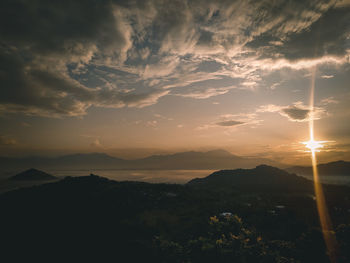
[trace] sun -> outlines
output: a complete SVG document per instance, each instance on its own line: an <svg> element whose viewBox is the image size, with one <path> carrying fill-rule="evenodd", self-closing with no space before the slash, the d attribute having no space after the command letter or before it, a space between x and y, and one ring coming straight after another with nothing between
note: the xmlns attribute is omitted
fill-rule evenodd
<svg viewBox="0 0 350 263"><path fill-rule="evenodd" d="M310 149L311 152L320 152L320 150L319 149L324 147L324 144L328 141L316 141L312 139L310 140L305 142L301 142L304 144L306 148Z"/></svg>

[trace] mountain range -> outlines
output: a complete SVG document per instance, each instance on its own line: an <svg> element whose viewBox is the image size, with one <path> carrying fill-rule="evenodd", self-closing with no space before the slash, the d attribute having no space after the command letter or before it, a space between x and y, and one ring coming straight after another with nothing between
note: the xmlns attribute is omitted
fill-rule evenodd
<svg viewBox="0 0 350 263"><path fill-rule="evenodd" d="M336 175L346 176L350 176L350 162L340 160L340 161L331 162L317 165L319 175L329 176ZM311 166L295 166L285 169L289 172L294 173L301 175L312 175L313 171Z"/></svg>
<svg viewBox="0 0 350 263"><path fill-rule="evenodd" d="M51 158L47 157L26 157L22 158L0 157L0 166L4 169L11 170L15 169L19 170L28 169L35 166L38 169L127 169L157 169L161 170L186 169L224 169L247 168L252 168L261 163L278 166L276 162L267 159L261 158L242 157L234 155L224 150L213 150L206 152L198 152L194 151L184 152L166 155L154 155L141 159L127 160L110 156L104 153L74 154Z"/></svg>
<svg viewBox="0 0 350 263"><path fill-rule="evenodd" d="M225 150L219 149L205 152L192 151L163 155L153 155L145 158L130 160L114 157L104 153L80 153L55 157L25 157L21 158L7 157L0 157L0 172L3 174L12 175L19 172L33 167L44 170L88 170L109 169L132 170L219 170L243 168L253 168L260 164L265 164L285 169L286 171L300 175L312 175L312 167L308 166L295 166L287 168L286 165L264 158L244 157L235 155ZM344 161L338 161L318 165L318 170L320 175L350 175L350 162Z"/></svg>

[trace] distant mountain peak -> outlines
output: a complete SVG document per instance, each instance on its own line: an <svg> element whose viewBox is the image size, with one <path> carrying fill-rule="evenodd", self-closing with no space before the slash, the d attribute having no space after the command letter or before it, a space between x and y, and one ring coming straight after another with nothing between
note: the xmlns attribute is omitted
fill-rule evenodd
<svg viewBox="0 0 350 263"><path fill-rule="evenodd" d="M42 171L32 168L29 169L14 176L9 179L12 180L21 180L25 181L44 180L51 180L56 179L56 177L52 175Z"/></svg>
<svg viewBox="0 0 350 263"><path fill-rule="evenodd" d="M264 164L262 164L257 166L253 169L260 171L269 171L273 172L280 171L287 172L279 168L272 166Z"/></svg>
<svg viewBox="0 0 350 263"><path fill-rule="evenodd" d="M255 170L256 169L266 169L275 168L277 167L273 167L265 164L263 164L256 166Z"/></svg>

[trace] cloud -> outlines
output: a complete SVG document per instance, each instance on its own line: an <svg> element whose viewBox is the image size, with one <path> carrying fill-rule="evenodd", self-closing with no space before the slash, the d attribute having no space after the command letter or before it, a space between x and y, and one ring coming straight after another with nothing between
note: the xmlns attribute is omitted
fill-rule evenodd
<svg viewBox="0 0 350 263"><path fill-rule="evenodd" d="M306 121L309 119L310 111L311 110L303 108L294 105L281 109L280 114L285 116L289 118L289 120L294 121Z"/></svg>
<svg viewBox="0 0 350 263"><path fill-rule="evenodd" d="M126 13L122 12L123 7L118 7L110 1L102 1L97 4L92 1L77 1L73 3L66 2L59 4L43 1L35 2L22 2L4 1L1 16L0 68L1 72L0 79L3 88L0 94L0 111L5 112L22 112L26 114L50 116L78 116L86 113L86 109L93 105L101 107L141 107L153 104L167 92L151 89L145 91L126 94L116 86L112 88L98 85L91 87L87 87L77 78L73 78L74 72L79 72L76 68L83 69L93 62L93 57L107 65L109 63L119 64L124 63L127 58L127 53L132 47L131 35L133 30L125 17Z"/></svg>
<svg viewBox="0 0 350 263"><path fill-rule="evenodd" d="M252 40L248 45L258 49L261 53L261 56L270 56L274 53L276 57L283 57L289 60L296 60L308 58L319 58L328 55L341 57L347 54L346 42L349 32L348 21L350 17L349 8L332 8L335 2L325 2L319 1L315 2L311 1L304 6L305 10L298 10L301 6L295 2L284 6L286 7L292 5L301 13L296 14L296 19L288 19L288 15L281 13L282 19L287 19L288 24L279 26L276 30L263 32L262 34ZM283 45L270 45L264 43L276 39L283 41ZM290 34L284 34L288 32Z"/></svg>
<svg viewBox="0 0 350 263"><path fill-rule="evenodd" d="M9 136L4 135L0 135L0 145L3 146L13 146L18 144L18 142L14 139Z"/></svg>
<svg viewBox="0 0 350 263"><path fill-rule="evenodd" d="M257 86L257 82L253 81L245 81L241 83L241 85L247 88L252 89L256 87Z"/></svg>
<svg viewBox="0 0 350 263"><path fill-rule="evenodd" d="M273 84L270 86L270 88L271 90L275 90L277 87L281 85L282 84L278 82Z"/></svg>
<svg viewBox="0 0 350 263"><path fill-rule="evenodd" d="M319 119L325 116L326 112L324 108L318 107L314 107L312 114L311 113L310 107L307 106L300 102L295 102L294 104L287 106L282 106L271 104L260 106L256 111L257 113L272 112L270 113L276 112L294 122L305 122L310 120L311 118L315 120Z"/></svg>
<svg viewBox="0 0 350 263"><path fill-rule="evenodd" d="M321 100L320 104L323 105L333 104L337 104L340 102L333 97L327 97L329 98L325 98Z"/></svg>
<svg viewBox="0 0 350 263"><path fill-rule="evenodd" d="M268 112L279 112L283 107L272 104L267 104L269 105L263 105L259 107L256 111L257 112L263 112L261 113Z"/></svg>
<svg viewBox="0 0 350 263"><path fill-rule="evenodd" d="M156 118L158 118L162 120L172 121L173 119L174 118L170 118L157 113L156 113L152 115Z"/></svg>
<svg viewBox="0 0 350 263"><path fill-rule="evenodd" d="M176 93L172 95L190 98L199 99L205 99L216 96L225 94L229 92L230 90L235 88L235 86L230 86L232 87L213 88L197 89L193 89L189 91L187 92L189 93Z"/></svg>
<svg viewBox="0 0 350 263"><path fill-rule="evenodd" d="M207 130L211 128L218 128L223 127L227 133L228 132L236 129L236 127L243 126L248 126L251 128L256 128L263 121L257 118L257 114L253 113L240 113L238 114L223 114L219 116L218 117L219 121L213 122L209 124L200 125L195 129L199 131L206 130Z"/></svg>
<svg viewBox="0 0 350 263"><path fill-rule="evenodd" d="M340 7L338 8L345 7L349 7L350 5L350 0L339 0L338 2L337 0L335 7Z"/></svg>
<svg viewBox="0 0 350 263"><path fill-rule="evenodd" d="M325 79L329 79L334 78L334 75L322 75L321 78Z"/></svg>
<svg viewBox="0 0 350 263"><path fill-rule="evenodd" d="M207 130L211 128L215 127L215 125L209 124L203 124L205 125L201 125L195 128L195 130L200 131Z"/></svg>
<svg viewBox="0 0 350 263"><path fill-rule="evenodd" d="M145 66L145 69L142 75L143 77L147 79L157 77L163 77L171 74L178 65L179 64L179 60L177 57L173 56L163 57L159 62L153 64L149 64Z"/></svg>
<svg viewBox="0 0 350 263"><path fill-rule="evenodd" d="M228 93L228 85L252 89L260 86L264 72L271 72L286 67L296 70L303 69L326 63L341 65L349 62L349 26L350 15L348 1L243 1L180 0L175 2L169 0L135 1L102 0L97 2L92 0L79 0L71 2L3 0L0 12L0 81L2 88L0 92L0 112L5 113L15 112L52 117L84 115L89 107L119 108L124 107L143 107L155 104L160 98L169 94L200 99L204 99ZM209 85L212 80L218 81L214 87ZM181 93L173 89L182 88Z"/></svg>
<svg viewBox="0 0 350 263"><path fill-rule="evenodd" d="M239 126L243 125L248 126L251 128L255 128L259 126L261 124L262 120L258 118L257 114L255 113L240 113L236 114L224 114L220 115L221 121L217 123L217 125L221 124L221 126L228 126L226 127L235 126Z"/></svg>
<svg viewBox="0 0 350 263"><path fill-rule="evenodd" d="M246 123L243 122L234 120L228 120L226 121L217 122L216 125L220 126L229 127L241 125Z"/></svg>
<svg viewBox="0 0 350 263"><path fill-rule="evenodd" d="M102 145L99 139L98 138L94 140L90 145L91 147L96 148L101 148L102 146Z"/></svg>
<svg viewBox="0 0 350 263"><path fill-rule="evenodd" d="M25 122L21 122L21 126L26 127L30 127L33 126L29 123Z"/></svg>
<svg viewBox="0 0 350 263"><path fill-rule="evenodd" d="M156 120L151 120L153 121L148 121L146 122L146 126L149 127L156 128L158 125L158 121Z"/></svg>

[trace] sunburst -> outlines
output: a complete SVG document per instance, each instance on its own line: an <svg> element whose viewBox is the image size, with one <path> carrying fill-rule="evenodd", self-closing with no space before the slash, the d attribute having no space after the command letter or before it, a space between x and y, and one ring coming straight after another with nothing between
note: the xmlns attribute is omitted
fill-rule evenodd
<svg viewBox="0 0 350 263"><path fill-rule="evenodd" d="M318 152L322 151L319 149L323 148L328 141L316 141L313 139L308 140L310 141L302 142L302 144L304 144L306 148L307 148L312 152Z"/></svg>

